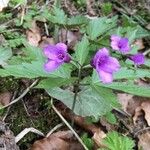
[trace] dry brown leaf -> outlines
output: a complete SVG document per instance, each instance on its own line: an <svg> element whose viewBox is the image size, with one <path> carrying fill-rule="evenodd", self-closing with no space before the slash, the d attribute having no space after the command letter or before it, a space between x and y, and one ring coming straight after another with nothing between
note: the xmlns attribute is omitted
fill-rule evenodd
<svg viewBox="0 0 150 150"><path fill-rule="evenodd" d="M99 129L99 131L94 133L93 137L92 138L98 147L101 148L105 147L105 146L102 142L103 140L106 136L106 134L102 131Z"/></svg>
<svg viewBox="0 0 150 150"><path fill-rule="evenodd" d="M58 132L57 132L53 134L48 137L41 140L36 141L33 145L31 149L32 150L55 150L53 149L58 150L83 150L83 148L76 140L72 132L70 131L60 131Z"/></svg>
<svg viewBox="0 0 150 150"><path fill-rule="evenodd" d="M53 38L48 38L50 37L43 36L39 45L40 48L42 48L50 44L50 45L54 45L55 43Z"/></svg>
<svg viewBox="0 0 150 150"><path fill-rule="evenodd" d="M150 150L150 133L149 132L145 132L147 133L144 133L138 136L139 140L138 145L139 149L142 148L142 150Z"/></svg>
<svg viewBox="0 0 150 150"><path fill-rule="evenodd" d="M134 45L138 46L140 48L137 50L141 50L145 48L144 44L142 39L137 39L134 43Z"/></svg>
<svg viewBox="0 0 150 150"><path fill-rule="evenodd" d="M7 91L8 92L4 92L0 94L0 104L4 106L8 104L9 104L10 100L11 100L12 94L11 93Z"/></svg>
<svg viewBox="0 0 150 150"><path fill-rule="evenodd" d="M36 46L37 47L38 46L41 39L41 37L40 28L37 26L36 21L32 21L31 26L31 28L30 29L26 31L27 39L30 45L31 44L32 46Z"/></svg>
<svg viewBox="0 0 150 150"><path fill-rule="evenodd" d="M128 103L133 99L133 95L128 94L124 93L119 93L118 92L117 97L121 105L123 110L126 112L127 112Z"/></svg>
<svg viewBox="0 0 150 150"><path fill-rule="evenodd" d="M145 114L145 120L146 120L148 125L150 126L150 100L146 101L141 104L141 107Z"/></svg>

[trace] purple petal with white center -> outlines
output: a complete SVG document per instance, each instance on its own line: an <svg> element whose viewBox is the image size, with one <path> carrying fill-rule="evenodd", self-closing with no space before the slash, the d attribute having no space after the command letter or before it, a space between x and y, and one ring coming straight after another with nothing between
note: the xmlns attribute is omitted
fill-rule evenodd
<svg viewBox="0 0 150 150"><path fill-rule="evenodd" d="M111 38L111 45L112 49L117 50L121 49L118 47L119 40L120 42L121 37L117 35L112 35Z"/></svg>
<svg viewBox="0 0 150 150"><path fill-rule="evenodd" d="M44 70L48 72L51 72L57 69L62 63L58 63L58 62L52 60L48 60L47 63L44 64Z"/></svg>
<svg viewBox="0 0 150 150"><path fill-rule="evenodd" d="M99 67L99 69L109 73L112 73L118 71L120 69L120 65L118 60L117 59L112 57L108 57L107 61L103 64L102 63Z"/></svg>
<svg viewBox="0 0 150 150"><path fill-rule="evenodd" d="M113 80L113 75L110 73L100 70L98 72L100 78L103 83L111 83Z"/></svg>
<svg viewBox="0 0 150 150"><path fill-rule="evenodd" d="M137 54L136 54L132 56L130 56L130 58L136 65L140 65L144 64L145 60L145 58L143 54L139 53Z"/></svg>
<svg viewBox="0 0 150 150"><path fill-rule="evenodd" d="M57 43L56 46L57 49L60 49L64 51L65 52L67 52L67 45L63 43Z"/></svg>

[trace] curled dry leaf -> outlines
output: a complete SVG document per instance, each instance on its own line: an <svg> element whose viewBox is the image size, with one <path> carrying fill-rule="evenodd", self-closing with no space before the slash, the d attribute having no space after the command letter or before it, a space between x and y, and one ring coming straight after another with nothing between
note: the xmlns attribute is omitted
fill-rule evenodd
<svg viewBox="0 0 150 150"><path fill-rule="evenodd" d="M37 26L36 21L32 21L31 26L31 28L30 29L26 31L27 39L30 45L31 44L33 46L38 46L41 39L41 37L40 28Z"/></svg>
<svg viewBox="0 0 150 150"><path fill-rule="evenodd" d="M55 150L53 149L58 150L84 150L82 146L77 142L72 132L70 131L61 131L57 132L53 134L48 137L41 140L36 141L33 145L30 150Z"/></svg>
<svg viewBox="0 0 150 150"><path fill-rule="evenodd" d="M11 93L7 91L8 92L4 92L0 94L0 104L4 106L8 104L9 104L10 100L11 100L12 94Z"/></svg>
<svg viewBox="0 0 150 150"><path fill-rule="evenodd" d="M142 150L149 150L150 148L150 133L149 132L145 132L147 133L144 133L138 136L139 141L138 142L138 146L140 150L142 147Z"/></svg>

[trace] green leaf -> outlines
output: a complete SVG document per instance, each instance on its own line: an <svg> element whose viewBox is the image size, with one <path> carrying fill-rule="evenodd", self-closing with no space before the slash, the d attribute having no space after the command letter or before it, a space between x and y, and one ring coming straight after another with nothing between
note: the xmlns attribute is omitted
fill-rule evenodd
<svg viewBox="0 0 150 150"><path fill-rule="evenodd" d="M93 40L94 40L101 35L102 35L108 31L116 26L117 17L112 17L114 18L109 19L106 17L101 17L103 18L92 19L89 23L87 27L86 31L89 36L90 39Z"/></svg>
<svg viewBox="0 0 150 150"><path fill-rule="evenodd" d="M117 122L116 118L114 114L110 112L109 112L104 116L108 122L112 124L116 124Z"/></svg>
<svg viewBox="0 0 150 150"><path fill-rule="evenodd" d="M146 77L150 77L150 71L147 69L137 69L135 70L129 69L125 67L121 68L118 72L114 73L114 78L113 76L114 80L130 79L134 79ZM101 82L97 72L95 71L97 70L93 70L92 78L92 82L95 83L99 83Z"/></svg>
<svg viewBox="0 0 150 150"><path fill-rule="evenodd" d="M123 136L118 133L114 131L112 132L110 132L108 133L106 138L104 139L103 144L107 146L106 147L109 149L107 150L133 150L133 148L135 145L133 140L127 137Z"/></svg>
<svg viewBox="0 0 150 150"><path fill-rule="evenodd" d="M88 137L87 133L86 133L82 135L81 138L82 140L89 150L92 150L94 146L94 143L92 139Z"/></svg>
<svg viewBox="0 0 150 150"><path fill-rule="evenodd" d="M88 22L88 19L87 18L83 16L77 15L78 16L74 16L70 18L68 18L67 25L67 26L71 26L71 27L75 26L79 26L85 24L89 23Z"/></svg>
<svg viewBox="0 0 150 150"><path fill-rule="evenodd" d="M146 86L141 86L133 84L135 83L129 82L114 82L110 84L101 84L103 83L98 84L99 86L106 87L112 89L121 91L135 95L140 96L146 97L150 97L150 87Z"/></svg>
<svg viewBox="0 0 150 150"><path fill-rule="evenodd" d="M112 105L110 100L108 98L106 101L104 94L104 93L100 95L101 94L89 87L87 89L83 89L82 91L78 93L76 101L75 108L74 110L75 114L86 117L87 116L93 116L96 118L98 118L100 116L102 116L108 112L112 110ZM46 90L47 91L49 95L58 100L62 101L65 105L71 109L72 107L73 102L74 98L74 93L68 90L64 90L59 88L52 88L54 89Z"/></svg>
<svg viewBox="0 0 150 150"><path fill-rule="evenodd" d="M75 55L78 62L82 65L83 65L88 55L89 51L89 42L86 36L85 35L82 39L82 41L77 44L75 48Z"/></svg>
<svg viewBox="0 0 150 150"><path fill-rule="evenodd" d="M53 77L57 78L58 77L65 78L69 78L70 76L70 72L71 72L69 67L65 65L63 65L60 67L55 71L51 73L47 73L44 69L43 64L44 66L44 62L34 61L30 62L32 63L24 63L17 65L11 65L5 66L5 68L4 69L0 69L0 76L4 77L7 76L12 76L20 78L23 77L29 78L46 77Z"/></svg>
<svg viewBox="0 0 150 150"><path fill-rule="evenodd" d="M47 78L49 79L44 79L41 81L39 83L36 87L36 88L51 89L55 87L59 87L65 85L65 86L71 83L75 82L76 78L68 78L70 79L66 78Z"/></svg>
<svg viewBox="0 0 150 150"><path fill-rule="evenodd" d="M103 3L101 7L102 13L105 15L107 15L111 13L112 11L112 3L108 2L104 3Z"/></svg>
<svg viewBox="0 0 150 150"><path fill-rule="evenodd" d="M61 9L57 7L53 7L53 9L51 9L50 13L46 8L43 13L44 14L42 14L44 18L45 18L49 21L55 24L64 25L68 24L67 23L67 17L64 11Z"/></svg>
<svg viewBox="0 0 150 150"><path fill-rule="evenodd" d="M0 47L0 65L6 64L5 63L12 55L12 50L10 48L6 48Z"/></svg>
<svg viewBox="0 0 150 150"><path fill-rule="evenodd" d="M150 36L150 32L149 32L141 27L139 26L135 27L129 27L125 28L127 32L126 37L129 38L130 43L131 43L136 39L142 38L145 37Z"/></svg>

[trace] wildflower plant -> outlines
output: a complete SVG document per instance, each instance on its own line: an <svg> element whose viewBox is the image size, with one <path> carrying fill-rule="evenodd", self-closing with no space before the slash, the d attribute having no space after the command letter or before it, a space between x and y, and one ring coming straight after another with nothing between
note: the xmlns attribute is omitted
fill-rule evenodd
<svg viewBox="0 0 150 150"><path fill-rule="evenodd" d="M143 54L138 52L138 47L134 45L134 41L139 38L145 37L150 35L148 31L136 24L131 27L118 26L118 20L117 16L111 18L101 17L94 19L90 19L80 15L71 17L67 16L64 11L59 8L54 7L52 10L44 9L35 18L45 18L47 22L51 24L56 31L63 28L67 30L76 27L80 28L80 33L83 35L80 41L78 41L74 48L74 52L70 50L67 44L57 40L54 45L46 45L42 48L32 47L27 42L23 42L22 51L23 55L14 56L10 48L5 49L1 47L0 52L1 63L0 76L4 77L9 76L13 76L17 78L27 78L32 79L39 78L40 81L36 88L41 88L46 90L46 91L51 97L61 101L68 107L73 110L75 114L83 116L91 116L97 118L106 114L112 110L112 109L120 106L114 91L120 91L140 96L150 97L150 88L148 87L140 86L135 84L134 80L139 78L150 77L150 70L149 72L150 65L148 65L147 60ZM58 35L58 32L54 33ZM74 88L67 88L72 87Z"/></svg>

